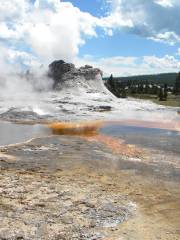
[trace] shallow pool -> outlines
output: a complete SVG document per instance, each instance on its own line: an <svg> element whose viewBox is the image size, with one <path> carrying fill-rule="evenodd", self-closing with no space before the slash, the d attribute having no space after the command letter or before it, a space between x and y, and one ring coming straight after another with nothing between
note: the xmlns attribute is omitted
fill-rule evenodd
<svg viewBox="0 0 180 240"><path fill-rule="evenodd" d="M1 145L5 145L23 142L28 140L32 138L45 136L50 134L51 132L44 124L44 126L40 124L29 125L19 124L8 122L1 121L0 124L0 147Z"/></svg>

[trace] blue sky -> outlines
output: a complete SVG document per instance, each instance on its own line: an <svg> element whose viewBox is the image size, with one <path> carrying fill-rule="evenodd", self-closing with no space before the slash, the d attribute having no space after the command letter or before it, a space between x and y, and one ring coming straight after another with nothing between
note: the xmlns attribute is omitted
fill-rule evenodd
<svg viewBox="0 0 180 240"><path fill-rule="evenodd" d="M180 44L178 43L172 45L165 43L155 41L139 36L129 33L125 31L117 31L111 36L105 36L102 32L98 38L94 38L88 39L86 44L80 49L80 55L82 56L86 54L91 54L96 57L110 57L116 55L131 56L131 55L140 57L146 55L155 55L159 57L162 57L167 54L170 55L176 55L178 47L180 47ZM108 8L104 1L100 0L89 1L79 0L74 0L68 1L65 2L71 2L75 6L84 11L89 12L95 16L105 16L107 12ZM180 28L180 23L179 26Z"/></svg>
<svg viewBox="0 0 180 240"><path fill-rule="evenodd" d="M80 11L88 12L95 16L101 16L106 14L107 6L108 5L106 5L104 0L92 0L94 1L90 0L72 0L70 1L66 0L63 2L71 2L74 6L79 8L80 9L82 10Z"/></svg>
<svg viewBox="0 0 180 240"><path fill-rule="evenodd" d="M163 57L166 54L170 54L176 55L178 46L178 44L173 45L169 45L164 43L157 42L141 37L131 34L121 32L117 32L112 36L102 36L98 38L95 38L87 40L87 44L83 46L80 50L80 55L88 54L88 53L93 55L97 57L108 57L116 55L129 56L133 55L138 57L146 55L154 55L154 54L159 57Z"/></svg>
<svg viewBox="0 0 180 240"><path fill-rule="evenodd" d="M63 59L67 61L76 63L77 65L90 64L98 67L102 69L105 75L113 74L119 76L142 74L165 72L175 72L180 71L180 0L174 0L86 0L7 0L0 4L0 49L1 51L0 64L9 68L13 65L18 69L30 68L37 67L42 64L46 65L55 59Z"/></svg>

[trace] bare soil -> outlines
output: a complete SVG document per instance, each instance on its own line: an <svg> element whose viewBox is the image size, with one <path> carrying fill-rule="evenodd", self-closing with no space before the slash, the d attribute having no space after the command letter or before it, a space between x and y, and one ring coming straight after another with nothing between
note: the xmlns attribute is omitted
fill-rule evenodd
<svg viewBox="0 0 180 240"><path fill-rule="evenodd" d="M167 156L163 158L161 153L146 151L146 155L141 155L134 157L115 151L102 142L88 141L83 138L66 136L51 136L31 140L25 143L0 148L0 239L6 240L23 239L65 239L69 240L73 239L92 240L98 239L111 240L153 240L157 239L168 240L180 240L180 211L179 164L174 160L174 165L167 162ZM161 165L157 160L161 159Z"/></svg>

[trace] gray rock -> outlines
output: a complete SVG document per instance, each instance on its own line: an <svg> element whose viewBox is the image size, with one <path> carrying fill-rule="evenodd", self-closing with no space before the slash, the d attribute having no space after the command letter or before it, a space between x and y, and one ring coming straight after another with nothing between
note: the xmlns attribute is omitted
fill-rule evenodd
<svg viewBox="0 0 180 240"><path fill-rule="evenodd" d="M53 61L49 66L49 69L48 76L52 78L53 78L55 86L56 86L56 85L65 73L69 72L73 72L75 70L75 66L74 65L70 63L66 63L62 60L55 60L57 61Z"/></svg>
<svg viewBox="0 0 180 240"><path fill-rule="evenodd" d="M9 120L11 119L15 120L16 119L32 119L32 120L40 118L38 117L40 116L36 113L32 111L20 111L19 109L15 108L10 108L9 110L1 114L0 115L1 118L4 118Z"/></svg>
<svg viewBox="0 0 180 240"><path fill-rule="evenodd" d="M102 112L111 111L112 107L110 106L89 106L89 110L92 111Z"/></svg>
<svg viewBox="0 0 180 240"><path fill-rule="evenodd" d="M68 80L72 81L77 82L77 80L84 82L88 80L95 80L97 75L100 74L102 77L102 72L101 70L97 68L93 68L92 66L86 65L82 67L78 68L76 68L74 64L70 63L66 63L62 60L57 60L53 62L49 65L49 67L48 76L54 80L54 88L56 89L60 89L62 84L63 83L68 81Z"/></svg>

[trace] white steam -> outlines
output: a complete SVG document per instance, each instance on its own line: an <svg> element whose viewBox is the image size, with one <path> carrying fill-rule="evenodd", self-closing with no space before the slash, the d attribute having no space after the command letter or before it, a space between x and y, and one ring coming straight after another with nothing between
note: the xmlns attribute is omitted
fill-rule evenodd
<svg viewBox="0 0 180 240"><path fill-rule="evenodd" d="M47 73L47 68L31 68L29 72L25 73L20 72L21 70L18 65L10 65L6 60L2 53L0 60L0 113L4 112L11 108L18 108L26 110L38 111L40 113L44 112L41 108L42 103L41 102L45 94L52 89L53 81L52 79L48 78Z"/></svg>

